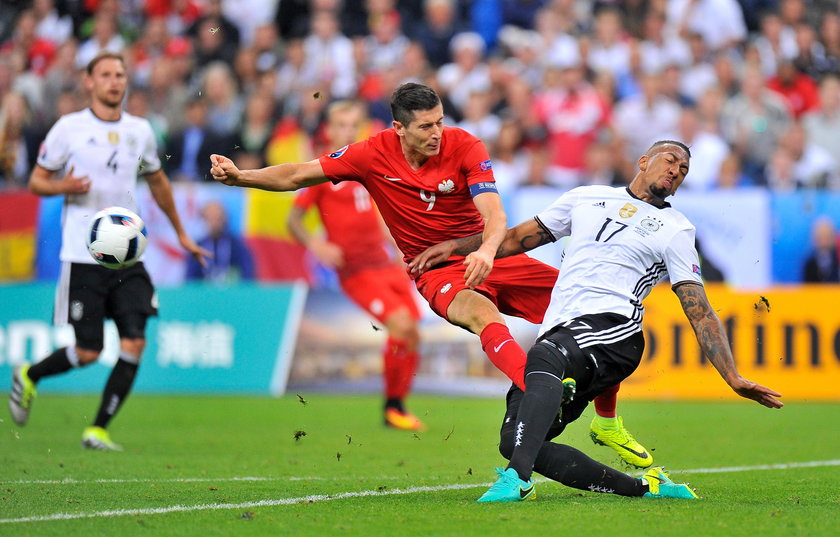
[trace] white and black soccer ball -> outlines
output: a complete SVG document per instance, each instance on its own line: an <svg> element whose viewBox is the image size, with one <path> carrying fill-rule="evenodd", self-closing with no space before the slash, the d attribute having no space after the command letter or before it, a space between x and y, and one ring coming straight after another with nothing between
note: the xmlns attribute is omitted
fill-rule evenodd
<svg viewBox="0 0 840 537"><path fill-rule="evenodd" d="M87 238L87 244L90 254L100 265L112 269L121 269L131 266L137 262L147 246L146 228L143 221L137 214L123 207L108 207L98 212L93 216Z"/></svg>

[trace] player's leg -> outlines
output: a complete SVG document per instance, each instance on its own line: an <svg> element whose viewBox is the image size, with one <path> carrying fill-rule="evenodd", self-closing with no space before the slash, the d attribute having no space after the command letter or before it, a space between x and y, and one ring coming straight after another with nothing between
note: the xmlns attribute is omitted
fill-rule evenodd
<svg viewBox="0 0 840 537"><path fill-rule="evenodd" d="M526 356L524 351L511 334L509 329L495 304L487 297L475 291L464 289L457 293L448 308L446 317L451 323L465 327L474 333L479 335L483 350L493 364L517 385L524 389L525 385L525 366Z"/></svg>
<svg viewBox="0 0 840 537"><path fill-rule="evenodd" d="M617 393L621 384L616 384L603 392L593 400L596 411L596 415L590 425L590 437L594 443L612 448L626 463L639 468L647 468L653 464L652 454L634 438L632 434L624 427L623 419L616 414Z"/></svg>
<svg viewBox="0 0 840 537"><path fill-rule="evenodd" d="M13 419L18 425L23 425L27 422L36 393L36 386L41 379L61 374L77 367L85 366L98 360L103 344L103 332L105 287L97 272L108 269L94 265L63 263L56 292L55 315L55 324L61 325L69 323L74 327L76 345L58 348L36 364L17 366L13 372L13 385L10 394L9 408Z"/></svg>
<svg viewBox="0 0 840 537"><path fill-rule="evenodd" d="M426 428L418 418L406 410L404 401L409 392L419 360L418 348L419 340L417 321L419 314L412 292L410 283L401 267L394 266L383 269L361 271L341 280L342 287L348 297L385 326L388 336L383 351L383 376L385 391L384 421L386 425L403 430L421 430Z"/></svg>
<svg viewBox="0 0 840 537"><path fill-rule="evenodd" d="M553 341L544 340L535 344L528 353L525 376L528 388L521 398L518 410L513 421L513 449L509 450L510 442L506 442L503 450L510 452L504 454L509 457L508 467L499 473L500 477L478 501L482 502L519 501L527 499L534 494L534 485L531 476L537 457L542 449L549 431L555 422L562 402L563 390L562 380L567 372L571 370L569 360L572 351ZM508 419L505 425L509 427Z"/></svg>
<svg viewBox="0 0 840 537"><path fill-rule="evenodd" d="M107 314L115 320L120 338L120 351L118 359L105 385L100 405L92 425L83 430L82 446L93 449L118 450L122 448L111 440L107 427L127 399L136 377L142 353L145 347L145 330L148 317L157 313L154 303L154 289L142 263L114 274L114 281L107 300Z"/></svg>
<svg viewBox="0 0 840 537"><path fill-rule="evenodd" d="M593 460L578 450L566 445L548 441L559 435L568 423L565 419L563 423L555 422L550 428L535 458L533 470L542 475L572 488L602 492L611 492L615 494L627 496L641 496L648 490L642 481ZM514 450L517 425L516 418L523 393L514 387L508 394L506 414L501 427L499 450L506 459L510 459ZM586 407L584 402L580 407Z"/></svg>
<svg viewBox="0 0 840 537"><path fill-rule="evenodd" d="M388 337L383 354L383 372L385 387L385 425L404 430L422 430L426 428L421 420L407 410L405 406L405 401L410 391L419 360L418 348L419 334L415 317L407 308L401 308L390 314L385 320L385 325L388 332Z"/></svg>
<svg viewBox="0 0 840 537"><path fill-rule="evenodd" d="M524 351L511 335L495 303L488 297L493 296L495 291L482 284L474 290L467 288L464 281L463 267L459 265L451 265L446 267L431 270L421 275L415 282L420 293L427 301L433 311L451 323L465 328L479 335L483 349L493 364L519 386L524 388L524 369L526 356Z"/></svg>

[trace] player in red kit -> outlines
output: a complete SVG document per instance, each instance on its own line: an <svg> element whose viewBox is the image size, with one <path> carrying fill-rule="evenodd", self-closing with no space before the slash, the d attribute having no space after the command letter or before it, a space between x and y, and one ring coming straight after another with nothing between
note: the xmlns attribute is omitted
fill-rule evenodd
<svg viewBox="0 0 840 537"><path fill-rule="evenodd" d="M357 304L385 326L388 336L383 353L383 373L385 389L384 424L401 430L424 430L424 424L404 407L419 360L418 349L419 335L417 325L419 313L404 267L397 264L386 248L386 237L378 212L365 188L356 182L347 181L337 184L324 183L302 190L296 198L287 222L291 233L300 242L323 264L337 271L342 289ZM363 114L360 104L349 101L340 101L331 104L328 110L326 133L331 148L340 147L357 141ZM326 234L326 240L309 233L303 225L303 217L312 206L318 209Z"/></svg>
<svg viewBox="0 0 840 537"><path fill-rule="evenodd" d="M415 278L415 285L434 311L449 322L479 335L484 350L493 364L524 390L525 352L512 337L501 314L517 316L536 324L542 321L558 273L556 269L522 254L494 260L498 248L505 236L507 221L496 187L487 150L479 139L461 129L443 126L443 109L438 95L430 87L409 82L399 87L390 97L394 127L305 163L287 163L255 170L239 170L230 159L220 155L211 155L211 177L224 184L275 191L289 191L327 182L357 181L365 187L377 205L407 264L433 244L481 233L482 245L466 256L453 256L425 270ZM633 450L643 449L633 439Z"/></svg>

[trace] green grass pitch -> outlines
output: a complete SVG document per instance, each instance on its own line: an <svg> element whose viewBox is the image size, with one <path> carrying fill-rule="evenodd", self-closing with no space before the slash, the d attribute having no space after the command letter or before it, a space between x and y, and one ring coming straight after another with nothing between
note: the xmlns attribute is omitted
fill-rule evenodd
<svg viewBox="0 0 840 537"><path fill-rule="evenodd" d="M0 536L325 536L556 535L599 536L674 535L687 536L840 536L840 404L792 402L778 412L751 403L619 402L627 426L677 481L688 481L701 497L700 501L625 498L574 490L550 481L539 481L536 501L517 504L477 504L475 500L495 478L491 468L504 465L496 447L504 400L414 396L410 408L430 426L428 432L413 434L382 427L379 397L301 393L306 405L293 393L281 399L224 397L132 397L111 428L113 438L127 448L123 453L86 452L79 447L80 433L97 404L97 398L45 395L37 398L29 425L20 429L5 414L0 425ZM618 466L618 457L587 439L591 408L560 438L608 464Z"/></svg>

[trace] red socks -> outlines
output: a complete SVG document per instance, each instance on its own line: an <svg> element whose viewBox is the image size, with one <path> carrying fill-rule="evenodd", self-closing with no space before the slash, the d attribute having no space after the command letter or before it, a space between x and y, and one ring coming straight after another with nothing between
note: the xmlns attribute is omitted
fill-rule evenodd
<svg viewBox="0 0 840 537"><path fill-rule="evenodd" d="M526 354L519 344L514 340L506 326L501 323L491 323L480 333L480 340L484 351L495 366L504 373L521 389L525 390L524 374L525 370Z"/></svg>
<svg viewBox="0 0 840 537"><path fill-rule="evenodd" d="M408 395L419 360L418 350L409 350L405 342L389 337L383 352L384 365L383 372L385 387L385 397L389 399L403 399Z"/></svg>
<svg viewBox="0 0 840 537"><path fill-rule="evenodd" d="M620 387L620 383L614 386L605 390L593 400L593 401L597 415L606 418L616 418L616 409L617 393Z"/></svg>

